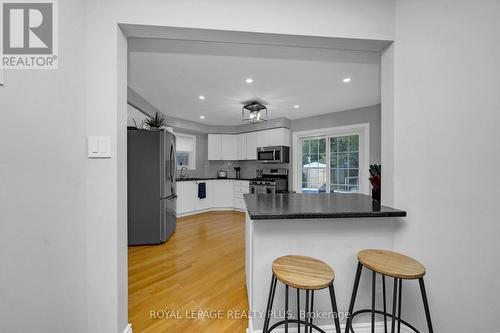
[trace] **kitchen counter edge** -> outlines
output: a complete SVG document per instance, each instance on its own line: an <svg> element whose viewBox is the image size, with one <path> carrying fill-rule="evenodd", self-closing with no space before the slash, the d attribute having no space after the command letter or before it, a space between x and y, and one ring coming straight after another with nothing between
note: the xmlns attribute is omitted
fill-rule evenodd
<svg viewBox="0 0 500 333"><path fill-rule="evenodd" d="M197 181L218 180L226 180L245 181L249 181L253 179L248 178L238 178L240 179L234 178L226 178L208 177L200 177L198 178L176 178L176 182Z"/></svg>

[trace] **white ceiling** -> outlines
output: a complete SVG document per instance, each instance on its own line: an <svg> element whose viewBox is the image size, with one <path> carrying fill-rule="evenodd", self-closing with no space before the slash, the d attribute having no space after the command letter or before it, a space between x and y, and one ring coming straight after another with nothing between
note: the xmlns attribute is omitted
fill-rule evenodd
<svg viewBox="0 0 500 333"><path fill-rule="evenodd" d="M346 51L330 49L186 41L174 41L155 39L130 39L129 44L129 86L161 111L169 116L214 125L242 125L241 114L242 103L254 99L264 100L268 105L269 119L283 117L294 119L363 107L380 103L380 58L378 52L355 51ZM347 76L353 80L347 84L341 81ZM251 85L245 82L245 78L251 78L255 81ZM198 100L199 95L205 96L206 100ZM295 104L301 105L299 109L293 108ZM199 119L201 115L205 116L204 120Z"/></svg>

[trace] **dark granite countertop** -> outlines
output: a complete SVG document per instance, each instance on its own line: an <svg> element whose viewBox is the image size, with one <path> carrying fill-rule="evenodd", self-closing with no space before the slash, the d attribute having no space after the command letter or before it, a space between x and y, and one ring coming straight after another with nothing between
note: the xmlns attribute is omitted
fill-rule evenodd
<svg viewBox="0 0 500 333"><path fill-rule="evenodd" d="M208 177L191 177L189 178L176 178L176 181L180 182L185 181L195 181L214 180L235 180L248 181L252 179L247 178L242 178L238 179L234 178L226 178Z"/></svg>
<svg viewBox="0 0 500 333"><path fill-rule="evenodd" d="M406 216L406 212L401 210L374 204L370 196L356 193L342 194L339 193L331 194L326 193L316 194L289 193L291 194L248 194L244 195L248 213L252 220L282 219L345 218L398 217L402 217Z"/></svg>

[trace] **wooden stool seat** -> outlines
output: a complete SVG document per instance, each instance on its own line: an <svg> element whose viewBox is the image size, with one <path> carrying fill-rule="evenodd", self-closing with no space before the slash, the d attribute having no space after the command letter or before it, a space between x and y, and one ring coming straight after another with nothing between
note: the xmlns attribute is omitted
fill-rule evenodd
<svg viewBox="0 0 500 333"><path fill-rule="evenodd" d="M295 288L307 290L319 290L329 287L333 282L335 275L333 269L327 264L317 259L305 256L291 255L287 255L275 259L272 265L272 272L280 282Z"/></svg>
<svg viewBox="0 0 500 333"><path fill-rule="evenodd" d="M426 268L421 263L414 259L405 255L391 251L376 249L366 249L368 250L363 250L358 253L358 260L362 265L371 270L384 275L401 279L418 279L423 277L426 272Z"/></svg>

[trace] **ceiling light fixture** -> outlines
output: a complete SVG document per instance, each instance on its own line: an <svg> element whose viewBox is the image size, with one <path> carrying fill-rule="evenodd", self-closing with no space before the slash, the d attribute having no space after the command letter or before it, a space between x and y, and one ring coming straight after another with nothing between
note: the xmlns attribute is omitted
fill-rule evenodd
<svg viewBox="0 0 500 333"><path fill-rule="evenodd" d="M351 82L351 78L349 77L347 77L343 79L343 83L347 83Z"/></svg>
<svg viewBox="0 0 500 333"><path fill-rule="evenodd" d="M205 119L205 116L201 115L200 118L201 119Z"/></svg>
<svg viewBox="0 0 500 333"><path fill-rule="evenodd" d="M300 107L300 105L297 105L297 104L293 106L295 109L299 109Z"/></svg>
<svg viewBox="0 0 500 333"><path fill-rule="evenodd" d="M245 82L251 84L249 83L253 83L253 79L251 78L247 78L245 81Z"/></svg>
<svg viewBox="0 0 500 333"><path fill-rule="evenodd" d="M201 100L205 100L205 96L201 95L200 95L197 97Z"/></svg>
<svg viewBox="0 0 500 333"><path fill-rule="evenodd" d="M243 121L247 121L250 123L255 123L268 120L267 119L267 107L256 101L247 104L243 106L242 111L242 119Z"/></svg>

